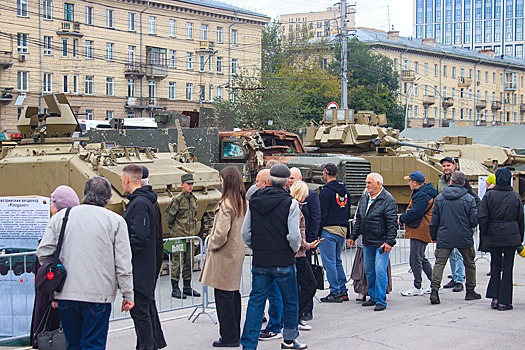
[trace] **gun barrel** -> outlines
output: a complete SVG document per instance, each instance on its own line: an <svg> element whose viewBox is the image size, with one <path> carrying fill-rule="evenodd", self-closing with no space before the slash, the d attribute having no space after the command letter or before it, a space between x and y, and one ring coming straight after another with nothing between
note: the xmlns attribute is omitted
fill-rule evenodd
<svg viewBox="0 0 525 350"><path fill-rule="evenodd" d="M401 146L413 147L415 148L428 150L438 152L440 153L444 151L442 150L441 150L425 146L409 143L402 141L398 141L397 144Z"/></svg>

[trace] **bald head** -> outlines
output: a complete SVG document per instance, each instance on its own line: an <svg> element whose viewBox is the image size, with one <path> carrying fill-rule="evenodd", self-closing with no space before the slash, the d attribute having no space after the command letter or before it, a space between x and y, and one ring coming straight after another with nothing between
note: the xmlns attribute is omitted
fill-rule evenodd
<svg viewBox="0 0 525 350"><path fill-rule="evenodd" d="M292 167L291 169L290 167L290 174L291 172L288 182L289 180L289 187L291 187L295 182L303 180L302 179L302 175L300 169L296 167Z"/></svg>
<svg viewBox="0 0 525 350"><path fill-rule="evenodd" d="M259 172L256 177L256 183L257 188L261 189L266 187L270 185L270 169L264 169L260 171Z"/></svg>

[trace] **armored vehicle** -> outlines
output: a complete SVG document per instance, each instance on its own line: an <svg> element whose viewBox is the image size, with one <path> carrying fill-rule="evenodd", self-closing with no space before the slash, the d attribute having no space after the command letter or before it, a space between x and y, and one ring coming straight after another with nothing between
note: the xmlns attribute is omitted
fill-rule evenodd
<svg viewBox="0 0 525 350"><path fill-rule="evenodd" d="M203 234L211 225L214 208L220 197L220 184L218 171L198 162L189 162L188 158L172 153L156 152L148 147L131 147L119 146L114 142L103 142L81 146L78 138L71 137L78 127L78 123L64 94L43 96L49 109L47 113L41 114L37 107L25 107L17 126L21 134L25 136L20 145L8 145L2 147L0 155L0 176L3 182L0 188L0 196L36 195L48 196L58 185L70 185L81 199L85 180L94 176L103 176L111 182L113 194L107 208L119 214L123 214L127 200L121 184L120 175L122 168L128 164L146 165L150 171L149 182L157 194L161 210L165 209L173 197L181 192L181 176L187 173L192 173L195 180L194 193L198 200L198 225ZM167 234L168 228L164 222L162 231Z"/></svg>

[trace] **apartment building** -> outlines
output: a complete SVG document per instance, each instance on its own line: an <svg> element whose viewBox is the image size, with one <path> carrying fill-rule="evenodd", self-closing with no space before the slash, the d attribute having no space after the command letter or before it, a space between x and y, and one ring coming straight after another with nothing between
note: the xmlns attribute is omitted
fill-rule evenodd
<svg viewBox="0 0 525 350"><path fill-rule="evenodd" d="M415 37L419 39L435 39L439 43L459 46L477 50L493 50L496 56L502 55L523 58L524 34L524 0L415 0L414 12L414 29Z"/></svg>
<svg viewBox="0 0 525 350"><path fill-rule="evenodd" d="M298 40L302 28L306 27L313 32L315 37L320 38L327 38L340 32L340 25L341 15L339 7L328 7L326 11L312 12L302 13L284 14L280 16L280 21L284 35L287 37L291 34L296 35ZM355 7L348 7L347 14L347 28L351 29L355 28Z"/></svg>
<svg viewBox="0 0 525 350"><path fill-rule="evenodd" d="M16 130L17 117L27 105L43 107L42 95L60 92L66 93L73 108L81 119L110 119L114 117L149 117L157 108L181 111L197 109L200 103L209 104L215 98L230 98L232 78L243 68L259 67L261 62L261 29L271 19L264 15L215 1L191 0L95 0L5 0L0 3L0 129Z"/></svg>
<svg viewBox="0 0 525 350"><path fill-rule="evenodd" d="M399 100L402 105L408 105L408 117L410 127L457 126L512 125L525 123L525 60L516 58L496 56L492 50L475 51L450 45L436 43L434 39L416 39L400 37L398 32L386 32L370 29L358 29L357 36L359 40L367 43L376 52L390 58L393 63L393 68L399 75Z"/></svg>

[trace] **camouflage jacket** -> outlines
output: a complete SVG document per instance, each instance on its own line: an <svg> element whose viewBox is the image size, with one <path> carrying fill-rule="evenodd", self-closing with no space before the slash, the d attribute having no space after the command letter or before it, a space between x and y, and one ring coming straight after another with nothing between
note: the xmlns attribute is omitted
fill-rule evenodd
<svg viewBox="0 0 525 350"><path fill-rule="evenodd" d="M184 192L173 198L173 199L165 212L165 216L170 232L171 237L178 237L193 236L199 234L196 231L197 224L196 220L197 214L197 198L191 193L184 193Z"/></svg>

